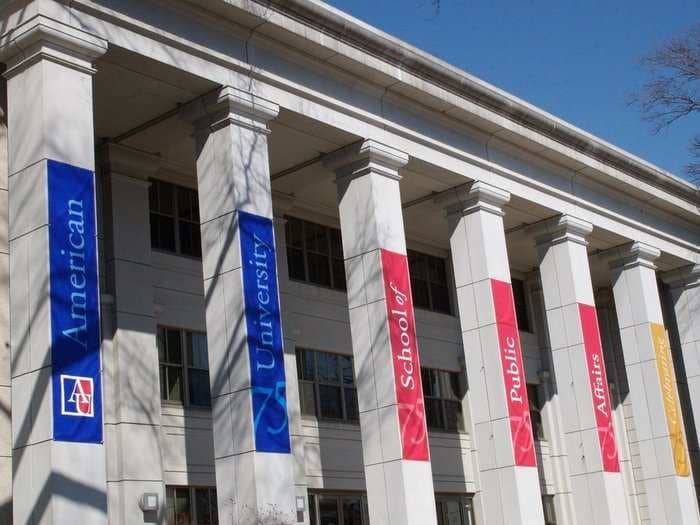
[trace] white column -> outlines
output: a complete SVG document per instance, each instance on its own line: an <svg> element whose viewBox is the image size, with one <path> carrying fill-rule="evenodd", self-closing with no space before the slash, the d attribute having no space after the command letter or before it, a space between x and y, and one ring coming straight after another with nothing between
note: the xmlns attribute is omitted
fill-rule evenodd
<svg viewBox="0 0 700 525"><path fill-rule="evenodd" d="M13 499L14 523L49 523L53 524L106 523L105 451L102 442L100 351L94 185L94 138L92 103L92 62L107 50L105 42L81 31L37 14L11 31L0 51L0 60L5 61L8 96L10 292L12 373Z"/></svg>
<svg viewBox="0 0 700 525"><path fill-rule="evenodd" d="M281 326L267 140L267 121L277 116L278 106L251 94L229 87L225 87L192 110L197 138L197 171L199 190L207 334L209 353L219 522L247 525L263 519L296 522L294 471L288 419L283 341Z"/></svg>
<svg viewBox="0 0 700 525"><path fill-rule="evenodd" d="M480 488L478 498L484 523L491 525L540 524L544 520L519 333L516 319L503 220L503 207L510 199L509 193L481 182L474 182L471 186L441 195L437 202L445 207L450 229L450 243L470 395L472 423L472 439L478 455Z"/></svg>
<svg viewBox="0 0 700 525"><path fill-rule="evenodd" d="M699 264L687 266L661 275L668 287L673 308L674 318L684 369L684 377L677 377L679 382L685 380L687 385L690 410L694 424L695 436L688 441L696 446L700 443L700 321L700 268Z"/></svg>
<svg viewBox="0 0 700 525"><path fill-rule="evenodd" d="M149 177L158 170L158 162L154 157L122 146L110 145L105 148L102 169L105 269L106 285L103 291L112 297L111 304L103 306L103 366L105 401L105 445L107 452L108 515L110 523L138 523L151 521L165 511L161 439L161 409L159 383L159 369L154 312L149 217ZM143 493L159 494L160 511L144 513L137 504Z"/></svg>
<svg viewBox="0 0 700 525"><path fill-rule="evenodd" d="M574 525L578 522L571 487L571 481L568 455L564 438L560 397L557 386L552 380L551 349L547 332L546 315L541 281L538 274L529 280L533 307L533 315L536 333L538 337L544 368L540 373L540 380L543 387L544 397L547 401L543 408L543 418L550 448L550 455L554 480L555 492L554 503L557 520L568 525Z"/></svg>
<svg viewBox="0 0 700 525"><path fill-rule="evenodd" d="M629 522L614 430L612 409L593 294L585 237L592 231L592 225L569 216L561 216L541 223L531 230L536 237L554 376L563 414L562 427L570 464L570 475L577 515L588 523L598 525L617 525Z"/></svg>
<svg viewBox="0 0 700 525"><path fill-rule="evenodd" d="M325 164L335 170L337 177L339 208L347 282L349 311L357 387L365 473L370 519L373 525L436 525L435 502L413 309L400 195L398 170L409 160L406 154L370 140L343 149L327 158Z"/></svg>
<svg viewBox="0 0 700 525"><path fill-rule="evenodd" d="M643 481L647 497L650 521L656 525L699 524L700 518L693 483L669 341L664 324L654 262L660 255L660 251L655 248L636 242L617 250L615 259L611 261L613 291L634 417L642 467Z"/></svg>
<svg viewBox="0 0 700 525"><path fill-rule="evenodd" d="M5 79L0 79L0 233L0 308L0 523L11 523L12 517L12 444L11 421L11 369L10 346L9 289L9 248L7 236L8 226L8 186L7 141L6 84Z"/></svg>

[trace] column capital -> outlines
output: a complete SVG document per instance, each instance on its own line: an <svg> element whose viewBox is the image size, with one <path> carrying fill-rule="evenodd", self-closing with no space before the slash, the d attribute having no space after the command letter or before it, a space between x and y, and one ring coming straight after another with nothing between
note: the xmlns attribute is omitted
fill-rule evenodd
<svg viewBox="0 0 700 525"><path fill-rule="evenodd" d="M642 266L656 271L655 261L661 254L659 249L643 243L636 241L613 249L602 254L603 258L608 260L609 268L630 268L638 266Z"/></svg>
<svg viewBox="0 0 700 525"><path fill-rule="evenodd" d="M222 88L206 95L184 108L181 114L184 119L192 122L197 133L213 131L229 125L235 125L247 128L256 132L269 133L268 122L277 117L279 110L279 105L251 93L231 86L223 86Z"/></svg>
<svg viewBox="0 0 700 525"><path fill-rule="evenodd" d="M470 184L454 188L444 192L434 198L435 204L444 207L447 216L459 215L464 216L479 211L483 211L501 216L504 216L503 207L510 199L510 193L497 187L493 186L482 181L475 181Z"/></svg>
<svg viewBox="0 0 700 525"><path fill-rule="evenodd" d="M160 159L158 156L119 144L107 144L101 148L100 155L102 168L107 172L111 174L118 174L135 179L146 181L157 172L160 166Z"/></svg>
<svg viewBox="0 0 700 525"><path fill-rule="evenodd" d="M335 171L337 178L343 178L347 177L354 178L370 173L375 173L398 181L402 178L398 170L408 163L409 157L406 153L371 139L366 139L349 145L326 156L323 161L326 167Z"/></svg>
<svg viewBox="0 0 700 525"><path fill-rule="evenodd" d="M586 236L590 234L593 228L591 224L586 221L577 218L570 215L559 215L534 224L526 229L526 232L535 237L536 246L547 245L553 245L568 241L587 246Z"/></svg>
<svg viewBox="0 0 700 525"><path fill-rule="evenodd" d="M661 273L660 276L661 280L672 288L688 288L696 286L700 286L700 264L691 264L679 268Z"/></svg>
<svg viewBox="0 0 700 525"><path fill-rule="evenodd" d="M106 41L81 30L41 15L37 15L11 30L5 37L0 40L0 61L7 63L7 69L4 73L5 78L10 78L23 69L41 60L49 60L89 74L94 74L93 62L107 51L108 45Z"/></svg>

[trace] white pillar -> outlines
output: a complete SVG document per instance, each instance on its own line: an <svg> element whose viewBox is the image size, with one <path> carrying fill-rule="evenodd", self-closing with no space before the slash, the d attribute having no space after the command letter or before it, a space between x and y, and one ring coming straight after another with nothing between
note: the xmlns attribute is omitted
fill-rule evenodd
<svg viewBox="0 0 700 525"><path fill-rule="evenodd" d="M643 481L648 503L649 518L653 524L663 525L699 524L700 519L693 483L669 341L664 324L654 262L660 255L660 251L655 248L636 242L616 251L615 258L611 263L613 291L634 417L642 467Z"/></svg>
<svg viewBox="0 0 700 525"><path fill-rule="evenodd" d="M662 278L668 286L670 297L673 307L675 326L681 353L684 371L684 377L677 377L679 382L684 380L687 385L690 412L694 423L694 429L695 435L688 441L696 446L700 443L700 321L700 268L700 264L687 266L662 274Z"/></svg>
<svg viewBox="0 0 700 525"><path fill-rule="evenodd" d="M106 523L105 451L102 442L102 410L94 184L94 137L92 103L92 62L106 51L106 43L82 31L37 14L13 29L3 42L0 59L5 62L8 94L10 291L12 372L13 494L14 523L93 524Z"/></svg>
<svg viewBox="0 0 700 525"><path fill-rule="evenodd" d="M0 298L0 356L0 523L11 523L12 517L12 443L11 420L11 370L10 347L9 290L9 248L7 236L8 226L8 186L7 141L6 84L4 79L0 79L0 231L5 232L0 238Z"/></svg>
<svg viewBox="0 0 700 525"><path fill-rule="evenodd" d="M108 514L110 523L134 523L149 522L166 512L161 443L161 409L159 383L159 367L154 310L149 219L149 177L158 170L158 162L154 157L122 146L109 145L105 148L101 175L103 195L105 284L103 292L113 299L103 307L103 353L105 441L107 461ZM144 513L137 504L143 492L159 494L160 511Z"/></svg>
<svg viewBox="0 0 700 525"><path fill-rule="evenodd" d="M195 121L206 318L211 383L217 492L220 523L248 525L263 519L296 522L293 457L291 453L282 329L281 325L269 169L266 122L278 114L278 106L251 94L225 86L191 111Z"/></svg>
<svg viewBox="0 0 700 525"><path fill-rule="evenodd" d="M593 230L590 224L569 216L554 218L539 224L530 231L536 236L554 377L561 403L563 432L570 465L570 474L577 516L593 525L617 525L629 522L614 430L612 409L593 294L585 237Z"/></svg>
<svg viewBox="0 0 700 525"><path fill-rule="evenodd" d="M472 439L478 455L480 489L478 496L484 522L492 525L541 524L544 520L519 333L516 319L503 220L503 207L510 199L509 193L481 182L474 182L471 186L441 195L437 202L445 207L450 229L450 243L470 395L472 423Z"/></svg>
<svg viewBox="0 0 700 525"><path fill-rule="evenodd" d="M540 345L542 360L546 365L540 374L540 379L547 402L543 408L543 422L547 431L554 482L555 492L554 503L557 520L568 525L574 525L578 523L571 486L569 459L564 438L560 396L557 386L552 377L551 348L547 332L546 314L540 277L537 273L530 281L530 287L533 305L533 314L535 329Z"/></svg>
<svg viewBox="0 0 700 525"><path fill-rule="evenodd" d="M412 300L400 195L398 170L409 160L406 154L370 140L337 151L326 159L326 165L336 170L340 216L347 281L349 311L357 387L365 473L370 519L373 525L436 525L436 511Z"/></svg>

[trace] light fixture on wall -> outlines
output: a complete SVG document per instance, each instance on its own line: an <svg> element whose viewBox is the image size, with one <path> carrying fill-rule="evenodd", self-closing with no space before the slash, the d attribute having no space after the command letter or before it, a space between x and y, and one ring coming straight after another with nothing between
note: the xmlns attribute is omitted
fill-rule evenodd
<svg viewBox="0 0 700 525"><path fill-rule="evenodd" d="M159 504L159 495L156 493L143 493L139 500L139 505L140 509L144 512L154 512L158 510Z"/></svg>

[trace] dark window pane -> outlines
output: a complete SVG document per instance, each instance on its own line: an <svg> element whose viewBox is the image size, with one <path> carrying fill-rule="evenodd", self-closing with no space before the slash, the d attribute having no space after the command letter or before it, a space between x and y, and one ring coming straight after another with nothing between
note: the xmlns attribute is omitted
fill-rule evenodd
<svg viewBox="0 0 700 525"><path fill-rule="evenodd" d="M430 287L432 303L432 310L437 312L450 314L451 312L448 288L443 285L431 283Z"/></svg>
<svg viewBox="0 0 700 525"><path fill-rule="evenodd" d="M428 264L428 277L430 281L434 283L447 285L446 270L445 260L438 257L433 257L427 256Z"/></svg>
<svg viewBox="0 0 700 525"><path fill-rule="evenodd" d="M531 332L529 321L527 307L525 288L524 282L519 279L512 279L512 287L514 299L517 323L520 331Z"/></svg>
<svg viewBox="0 0 700 525"><path fill-rule="evenodd" d="M341 259L342 260L344 256L343 254L341 236L340 231L335 229L329 229L330 245L331 249L330 252L332 257Z"/></svg>
<svg viewBox="0 0 700 525"><path fill-rule="evenodd" d="M460 374L453 372L448 372L449 378L449 383L451 392L449 393L457 400L461 400L464 396L463 391L460 380Z"/></svg>
<svg viewBox="0 0 700 525"><path fill-rule="evenodd" d="M162 400L168 400L167 379L167 372L165 366L161 365L159 369L160 391Z"/></svg>
<svg viewBox="0 0 700 525"><path fill-rule="evenodd" d="M319 500L319 525L340 525L339 520L339 513L337 496L318 496Z"/></svg>
<svg viewBox="0 0 700 525"><path fill-rule="evenodd" d="M159 326L157 330L157 344L158 350L159 362L164 362L166 359L166 355L165 344L166 346L165 337L165 329Z"/></svg>
<svg viewBox="0 0 700 525"><path fill-rule="evenodd" d="M308 506L310 522L311 525L317 525L316 506L316 497L312 494L308 494Z"/></svg>
<svg viewBox="0 0 700 525"><path fill-rule="evenodd" d="M167 366L165 369L167 380L167 388L166 399L173 401L183 401L182 391L183 387L182 374L182 368L177 366Z"/></svg>
<svg viewBox="0 0 700 525"><path fill-rule="evenodd" d="M426 309L430 309L430 304L428 288L428 282L421 280L411 277L411 285L414 307Z"/></svg>
<svg viewBox="0 0 700 525"><path fill-rule="evenodd" d="M179 223L180 249L180 253L195 257L201 257L201 246L200 229L199 224L181 221Z"/></svg>
<svg viewBox="0 0 700 525"><path fill-rule="evenodd" d="M346 279L344 261L341 259L332 259L331 263L332 267L333 277L333 288L340 290L346 290Z"/></svg>
<svg viewBox="0 0 700 525"><path fill-rule="evenodd" d="M177 188L178 210L178 217L190 221L199 222L199 213L197 195L197 191L187 188L179 187Z"/></svg>
<svg viewBox="0 0 700 525"><path fill-rule="evenodd" d="M175 330L166 330L167 362L170 363L182 363L181 340L181 336L179 331Z"/></svg>
<svg viewBox="0 0 700 525"><path fill-rule="evenodd" d="M542 404L541 406L537 385L531 384L527 384L527 390L530 415L533 433L533 437L537 440L541 440L544 439L544 431L541 414Z"/></svg>
<svg viewBox="0 0 700 525"><path fill-rule="evenodd" d="M359 420L359 413L357 397L357 392L355 388L345 388L344 391L345 398L345 402L346 418L351 421L355 421Z"/></svg>
<svg viewBox="0 0 700 525"><path fill-rule="evenodd" d="M177 525L190 525L192 516L191 511L190 492L188 488L185 487L181 488L174 488L171 493L172 495L172 504L169 505L171 512L169 512L170 516L170 523Z"/></svg>
<svg viewBox="0 0 700 525"><path fill-rule="evenodd" d="M306 280L304 265L304 255L302 250L294 248L288 247L287 251L289 278L302 281Z"/></svg>
<svg viewBox="0 0 700 525"><path fill-rule="evenodd" d="M211 514L212 518L212 525L218 525L219 522L218 517L218 511L217 494L216 489L210 489Z"/></svg>
<svg viewBox="0 0 700 525"><path fill-rule="evenodd" d="M314 383L302 382L300 384L300 392L301 412L305 415L316 416L317 414Z"/></svg>
<svg viewBox="0 0 700 525"><path fill-rule="evenodd" d="M186 336L188 352L188 364L192 367L204 370L208 370L208 355L206 335L202 333L190 332L186 332Z"/></svg>
<svg viewBox="0 0 700 525"><path fill-rule="evenodd" d="M348 356L338 356L339 361L343 383L347 385L354 384L353 363L352 357Z"/></svg>
<svg viewBox="0 0 700 525"><path fill-rule="evenodd" d="M437 370L426 368L421 368L421 377L424 394L424 396L439 397L440 393L439 382L439 371Z"/></svg>
<svg viewBox="0 0 700 525"><path fill-rule="evenodd" d="M427 425L429 428L444 429L444 424L442 414L441 405L441 401L438 399L425 398L425 402L426 416Z"/></svg>
<svg viewBox="0 0 700 525"><path fill-rule="evenodd" d="M306 380L314 380L315 376L314 369L314 351L301 349L297 351L297 356L298 378Z"/></svg>
<svg viewBox="0 0 700 525"><path fill-rule="evenodd" d="M151 179L149 189L149 211L158 211L158 188L157 181Z"/></svg>
<svg viewBox="0 0 700 525"><path fill-rule="evenodd" d="M308 252L307 254L308 270L308 280L312 283L330 287L331 283L330 278L329 260L327 256Z"/></svg>
<svg viewBox="0 0 700 525"><path fill-rule="evenodd" d="M427 280L427 270L426 265L425 256L416 252L408 251L409 268L409 272L412 278L423 280Z"/></svg>
<svg viewBox="0 0 700 525"><path fill-rule="evenodd" d="M445 400L444 403L446 424L445 428L449 430L463 430L464 426L462 414L461 403L457 401Z"/></svg>
<svg viewBox="0 0 700 525"><path fill-rule="evenodd" d="M316 352L316 363L319 382L324 382L339 383L340 381L338 370L338 356L334 354L323 352Z"/></svg>
<svg viewBox="0 0 700 525"><path fill-rule="evenodd" d="M190 403L194 405L205 406L210 406L211 402L210 395L209 372L205 370L201 370L190 368L189 371L189 389Z"/></svg>
<svg viewBox="0 0 700 525"><path fill-rule="evenodd" d="M211 510L209 498L209 489L205 488L195 489L195 497L196 521L197 525L211 525L212 521Z"/></svg>
<svg viewBox="0 0 700 525"><path fill-rule="evenodd" d="M151 244L152 248L173 252L175 252L175 224L173 218L151 213L150 216L151 238Z"/></svg>
<svg viewBox="0 0 700 525"><path fill-rule="evenodd" d="M362 525L362 504L360 498L353 498L345 497L342 499L343 513L343 525Z"/></svg>
<svg viewBox="0 0 700 525"><path fill-rule="evenodd" d="M320 409L321 417L336 419L342 419L342 408L340 387L324 385L319 385Z"/></svg>
<svg viewBox="0 0 700 525"><path fill-rule="evenodd" d="M327 232L327 227L306 221L304 223L305 250L327 255L329 251Z"/></svg>
<svg viewBox="0 0 700 525"><path fill-rule="evenodd" d="M285 228L286 232L286 242L287 246L299 248L303 248L303 231L302 222L300 219L289 217L287 219Z"/></svg>
<svg viewBox="0 0 700 525"><path fill-rule="evenodd" d="M542 496L542 500L545 519L545 525L556 525L556 519L554 501L554 496L546 495Z"/></svg>

